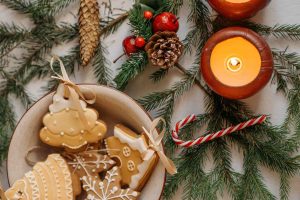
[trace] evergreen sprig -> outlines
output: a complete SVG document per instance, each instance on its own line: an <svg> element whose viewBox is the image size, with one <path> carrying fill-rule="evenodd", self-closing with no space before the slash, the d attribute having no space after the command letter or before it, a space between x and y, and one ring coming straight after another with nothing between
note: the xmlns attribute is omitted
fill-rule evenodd
<svg viewBox="0 0 300 200"><path fill-rule="evenodd" d="M118 69L119 71L118 75L114 78L115 83L117 84L117 88L121 90L124 90L130 80L134 78L140 73L143 71L148 62L148 58L146 52L142 51L141 51L130 55L130 56L128 60L124 63L123 62L122 66Z"/></svg>

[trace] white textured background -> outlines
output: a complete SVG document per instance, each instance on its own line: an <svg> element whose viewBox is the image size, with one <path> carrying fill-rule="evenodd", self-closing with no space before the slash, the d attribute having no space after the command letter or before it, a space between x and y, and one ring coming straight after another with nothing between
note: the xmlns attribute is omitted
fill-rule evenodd
<svg viewBox="0 0 300 200"><path fill-rule="evenodd" d="M285 119L287 102L281 94L277 94L274 86L268 85L260 92L254 96L245 100L254 111L258 113L269 114L272 116L271 121L275 124L280 124ZM288 23L300 23L300 0L272 0L271 4L254 18L255 21L269 25ZM180 73L175 69L170 73L167 78L162 81L158 84L152 84L148 77L155 69L148 66L145 72L129 83L126 93L135 98L141 97L154 91L159 91L169 87L173 83L180 78ZM173 123L190 113L203 113L203 92L194 86L190 91L181 97L177 102L173 119ZM122 40L131 33L128 25L124 23L115 34L105 39L104 43L108 50L107 58L111 61L122 53ZM0 5L0 21L7 23L13 22L17 24L29 28L33 26L32 22L25 16L19 14ZM263 174L265 178L265 182L270 190L277 196L279 195L279 178L277 174L262 167ZM91 69L87 68L78 70L72 78L78 83L91 83L95 82ZM283 40L279 41L274 39L269 39L269 43L272 47L282 49L289 47L289 50L300 51L300 42L292 42ZM71 22L75 22L78 8L78 3L75 4L63 12L57 19L60 21ZM40 88L45 84L45 80L33 80L27 87L28 90L36 100L44 93ZM188 14L185 4L179 15L181 24L179 34L182 40L185 36L190 25L185 22ZM292 178L291 183L292 187L290 197L291 200L300 200L300 176ZM232 165L237 171L242 171L242 155L237 151L235 147L232 147L233 159ZM65 51L71 47L78 41L74 41L74 43L66 44L53 48L53 54L64 55ZM132 2L131 0L113 0L113 7L129 9ZM14 100L15 108L19 119L25 110L20 104L20 102ZM5 188L7 188L7 179L5 166L1 172L1 181ZM181 64L188 68L193 59L187 56L181 60ZM116 70L122 63L125 58L114 64L110 65L116 75ZM181 199L180 194L180 190L174 199ZM218 199L229 199L226 194ZM108 2L108 0L98 1L101 2ZM208 163L208 170L211 164Z"/></svg>

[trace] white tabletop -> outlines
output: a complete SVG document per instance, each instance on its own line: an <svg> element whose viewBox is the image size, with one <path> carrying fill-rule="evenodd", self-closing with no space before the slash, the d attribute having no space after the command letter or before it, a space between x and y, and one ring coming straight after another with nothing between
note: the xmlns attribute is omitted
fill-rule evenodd
<svg viewBox="0 0 300 200"><path fill-rule="evenodd" d="M286 115L287 100L281 94L277 94L274 85L268 85L260 92L254 96L246 100L252 110L258 113L270 114L272 122L277 125L283 121ZM288 23L300 23L300 0L272 0L269 6L257 15L254 20L261 23L269 25ZM135 98L141 97L154 91L160 91L172 85L175 81L180 79L180 74L175 69L170 73L166 79L157 84L153 84L147 77L156 69L152 67L148 67L145 71L134 80L129 83L126 93ZM183 95L177 102L173 119L173 123L177 121L188 114L195 113L203 113L203 93L197 87L193 87L190 91ZM130 35L130 28L125 22L114 35L110 36L104 40L104 44L107 48L108 52L107 58L111 61L122 53L122 41L126 36ZM0 4L0 21L9 23L13 22L26 27L32 27L32 22L26 17L8 9L4 6ZM279 176L273 172L261 167L263 174L265 178L265 182L269 189L277 196L279 196ZM290 51L298 51L300 54L300 42L292 42L284 40L279 41L275 39L269 39L269 43L273 48L284 49L288 46ZM73 79L79 82L91 83L96 82L94 77L90 68L85 68L75 72ZM70 22L74 22L78 11L78 1L65 12L56 18L59 20ZM185 36L190 25L185 22L188 13L186 4L180 12L180 29L178 35L182 40ZM36 99L40 97L43 93L39 88L45 84L45 80L36 80L25 86ZM300 197L300 175L291 179L291 191L290 200L298 200ZM232 150L233 154L233 168L240 171L242 167L242 157L233 146ZM56 46L53 50L54 54L63 55L65 51L74 45L74 42L69 44L64 44L64 46ZM117 1L112 1L114 7L128 9L133 1L119 0ZM18 101L13 100L16 106L15 109L19 120L25 110ZM181 65L188 67L192 62L194 58L190 58L189 56L185 56L181 61ZM5 188L7 188L7 179L5 166L1 172L1 181ZM110 65L115 76L116 70L124 61L125 57L115 64ZM181 199L179 190L176 199ZM99 0L99 2L109 2L109 0ZM226 195L219 199L229 199Z"/></svg>

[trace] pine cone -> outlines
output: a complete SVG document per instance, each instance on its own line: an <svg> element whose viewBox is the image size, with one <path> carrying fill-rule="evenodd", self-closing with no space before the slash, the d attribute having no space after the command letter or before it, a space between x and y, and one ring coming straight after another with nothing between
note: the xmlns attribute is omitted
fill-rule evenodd
<svg viewBox="0 0 300 200"><path fill-rule="evenodd" d="M171 32L165 31L163 32L158 32L151 37L145 48L146 51L150 60L153 65L158 66L164 69L167 69L174 66L174 65L182 54L183 50L183 46L175 32Z"/></svg>
<svg viewBox="0 0 300 200"><path fill-rule="evenodd" d="M86 66L94 55L96 49L99 43L100 37L100 25L99 6L97 0L80 0L79 21L80 43L80 47L81 61L83 66Z"/></svg>

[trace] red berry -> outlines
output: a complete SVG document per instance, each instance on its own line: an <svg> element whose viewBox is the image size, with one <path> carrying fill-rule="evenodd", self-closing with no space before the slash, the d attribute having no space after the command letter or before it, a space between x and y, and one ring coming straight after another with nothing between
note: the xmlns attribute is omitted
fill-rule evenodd
<svg viewBox="0 0 300 200"><path fill-rule="evenodd" d="M135 36L130 36L126 37L123 41L123 45L124 51L127 55L133 54L131 53L135 53L139 50L138 49L136 45L135 38L136 40Z"/></svg>
<svg viewBox="0 0 300 200"><path fill-rule="evenodd" d="M140 48L144 47L146 43L145 39L142 37L137 37L135 40L135 45Z"/></svg>
<svg viewBox="0 0 300 200"><path fill-rule="evenodd" d="M177 17L173 14L169 12L163 12L155 17L153 23L153 30L154 32L163 31L168 31L177 32L179 28L179 23Z"/></svg>
<svg viewBox="0 0 300 200"><path fill-rule="evenodd" d="M144 18L149 20L152 19L153 15L153 13L151 11L147 10L145 11L144 12Z"/></svg>

